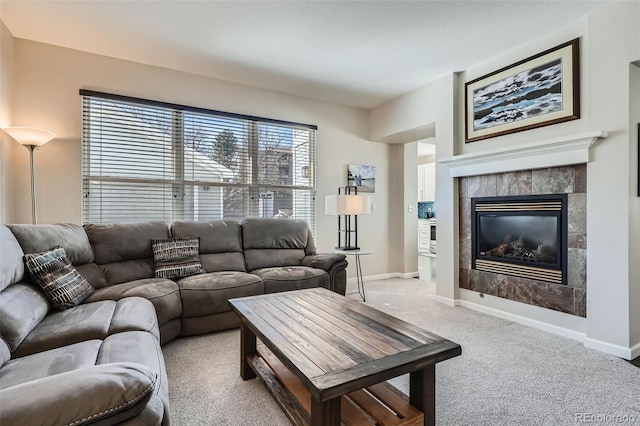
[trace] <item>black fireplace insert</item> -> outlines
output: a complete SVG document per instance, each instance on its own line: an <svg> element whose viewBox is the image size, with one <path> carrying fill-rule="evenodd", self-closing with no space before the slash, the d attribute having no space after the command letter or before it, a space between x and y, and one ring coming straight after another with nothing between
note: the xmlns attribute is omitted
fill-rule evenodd
<svg viewBox="0 0 640 426"><path fill-rule="evenodd" d="M472 220L472 268L479 270L517 276L566 285L567 272L567 194L549 194L548 195L472 198L471 202Z"/></svg>

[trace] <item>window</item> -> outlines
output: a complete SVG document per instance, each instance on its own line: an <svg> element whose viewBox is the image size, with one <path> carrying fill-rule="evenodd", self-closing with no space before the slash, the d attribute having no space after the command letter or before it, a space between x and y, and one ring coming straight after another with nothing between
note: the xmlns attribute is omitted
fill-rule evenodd
<svg viewBox="0 0 640 426"><path fill-rule="evenodd" d="M299 124L144 100L82 90L83 103L83 221L93 223L112 223L160 220L193 220L198 221L228 219L241 220L247 217L284 217L306 220L315 234L315 172L315 147L316 126Z"/></svg>

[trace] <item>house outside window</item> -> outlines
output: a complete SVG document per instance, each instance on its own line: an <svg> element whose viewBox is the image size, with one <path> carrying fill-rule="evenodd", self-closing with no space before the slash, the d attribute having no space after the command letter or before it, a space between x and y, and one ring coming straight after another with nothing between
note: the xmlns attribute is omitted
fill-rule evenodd
<svg viewBox="0 0 640 426"><path fill-rule="evenodd" d="M201 221L218 220L242 220L248 217L283 217L306 220L315 235L316 221L315 194L316 190L315 173L291 173L301 169L315 170L315 126L142 100L82 90L83 106L83 222L88 223L109 223L187 220Z"/></svg>

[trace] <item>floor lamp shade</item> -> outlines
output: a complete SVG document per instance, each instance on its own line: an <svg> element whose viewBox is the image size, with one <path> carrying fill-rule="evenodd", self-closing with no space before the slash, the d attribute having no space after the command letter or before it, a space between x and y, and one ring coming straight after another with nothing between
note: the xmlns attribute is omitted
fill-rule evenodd
<svg viewBox="0 0 640 426"><path fill-rule="evenodd" d="M3 129L8 135L21 144L27 146L34 146L39 147L47 143L57 136L53 133L42 129L23 127L9 127Z"/></svg>
<svg viewBox="0 0 640 426"><path fill-rule="evenodd" d="M350 194L351 187L344 187L345 194L329 195L325 196L325 215L331 215L338 216L338 244L337 249L348 250L358 250L357 229L357 215L371 214L371 203L369 195Z"/></svg>
<svg viewBox="0 0 640 426"><path fill-rule="evenodd" d="M3 129L6 133L29 150L30 154L31 193L32 205L32 223L36 225L37 221L36 201L35 180L34 157L34 150L47 143L57 136L53 133L42 129L23 127L9 127Z"/></svg>

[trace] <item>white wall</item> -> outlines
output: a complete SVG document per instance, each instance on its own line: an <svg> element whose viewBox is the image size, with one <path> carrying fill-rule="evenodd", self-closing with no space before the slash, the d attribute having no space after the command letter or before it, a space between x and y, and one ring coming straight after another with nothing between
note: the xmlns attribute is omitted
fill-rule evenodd
<svg viewBox="0 0 640 426"><path fill-rule="evenodd" d="M629 310L631 314L631 336L630 343L632 347L640 345L640 262L636 261L640 258L640 237L640 192L638 176L640 172L640 164L638 164L638 152L640 141L638 133L638 126L640 122L640 60L637 65L630 65L630 130L629 157L631 161L630 207L629 212L630 242L629 252L630 264L630 299Z"/></svg>
<svg viewBox="0 0 640 426"><path fill-rule="evenodd" d="M405 274L417 273L418 269L418 254L417 206L417 142L411 142L402 145L404 161L403 180L403 203L401 207L403 212L404 223L402 235L404 235L403 248L404 252L402 270ZM412 209L408 208L412 205Z"/></svg>
<svg viewBox="0 0 640 426"><path fill-rule="evenodd" d="M592 160L587 166L587 209L588 213L587 230L588 245L587 272L587 345L594 347L609 346L602 349L631 348L630 334L631 322L638 320L638 312L630 313L630 286L640 278L637 274L633 276L631 262L638 262L631 258L629 239L637 225L630 224L631 174L630 142L631 134L629 127L630 99L630 63L640 59L640 2L617 2L612 5L595 11L588 16L587 65L589 72L586 89L588 122L588 129L603 129L609 131L609 137L592 150Z"/></svg>
<svg viewBox="0 0 640 426"><path fill-rule="evenodd" d="M389 273L389 209L389 147L384 144L368 142L367 111L222 81L168 69L150 66L15 38L15 90L13 102L13 125L25 125L49 129L59 136L36 153L39 219L41 223L66 222L81 223L81 99L77 91L82 88L187 105L317 125L318 187L317 198L318 220L318 250L329 251L337 244L336 218L324 216L324 195L337 193L337 187L346 185L346 164L376 165L377 178L376 191L371 197L377 208L374 214L359 219L361 245L375 251L375 255L363 257L363 268L368 275ZM30 209L28 173L20 173L28 163L28 152L21 149L14 153L15 171L15 214L11 222L30 222ZM349 266L349 275L353 277L353 267Z"/></svg>
<svg viewBox="0 0 640 426"><path fill-rule="evenodd" d="M12 122L12 111L14 68L14 38L6 27L2 21L0 21L0 128L11 126ZM4 132L0 131L0 223L12 222L13 218L13 166L11 161L14 149L18 144Z"/></svg>
<svg viewBox="0 0 640 426"><path fill-rule="evenodd" d="M458 104L456 126L460 136L455 142L455 155L477 152L528 143L537 140L544 140L556 137L581 133L590 130L589 126L588 93L590 69L588 65L589 57L589 50L587 46L589 37L586 17L575 22L570 23L551 34L541 34L533 35L531 43L506 52L496 58L490 58L485 62L465 71L460 74L461 79L458 97ZM464 82L472 80L558 45L581 36L580 45L581 65L580 69L581 81L581 119L535 129L487 139L470 143L464 143L464 117L465 99Z"/></svg>
<svg viewBox="0 0 640 426"><path fill-rule="evenodd" d="M630 183L636 176L630 171L635 165L634 148L628 148L635 133L629 129L631 96L638 102L638 94L630 92L636 87L634 73L630 76L630 62L640 59L640 2L612 2L585 17L550 34L535 34L531 43L488 60L460 74L445 78L409 93L371 110L369 127L371 138L378 140L390 135L405 132L431 121L435 121L437 159L576 134L591 130L607 130L610 136L592 149L592 158L588 166L588 284L587 319L573 318L544 309L522 309L518 303L502 299L489 301L477 298L476 293L466 291L459 295L457 247L458 231L457 187L444 166L438 163L436 196L438 219L437 295L451 303L458 298L487 308L496 309L538 321L586 334L586 345L625 357L632 355L630 349L640 340L639 283L637 238L640 227L637 199L631 197ZM464 143L464 83L465 82L577 37L581 37L581 119L468 144Z"/></svg>
<svg viewBox="0 0 640 426"><path fill-rule="evenodd" d="M369 115L369 137L374 140L382 140L396 134L411 133L412 129L426 128L435 123L435 136L429 141L436 145L436 158L446 158L453 155L455 129L453 123L457 76L450 75L372 109ZM437 294L448 299L457 297L458 288L452 284L458 280L457 253L457 229L458 225L457 206L457 185L448 175L448 169L440 164L436 165L436 197L438 220L438 255L436 259L437 280ZM403 223L397 230L405 242L415 241L417 231L406 227ZM416 194L416 178L404 173L403 169L403 175L406 179L403 183L412 193ZM409 264L401 272L408 273L413 272ZM417 244L414 244L415 250L411 257L417 259ZM412 144L412 156L418 156L414 144ZM415 167L417 160L413 160L409 166ZM409 243L402 242L402 247L408 247ZM403 202L402 212L407 210Z"/></svg>

